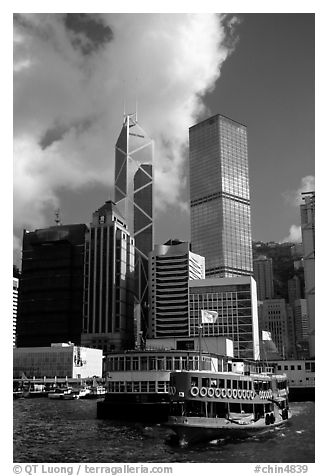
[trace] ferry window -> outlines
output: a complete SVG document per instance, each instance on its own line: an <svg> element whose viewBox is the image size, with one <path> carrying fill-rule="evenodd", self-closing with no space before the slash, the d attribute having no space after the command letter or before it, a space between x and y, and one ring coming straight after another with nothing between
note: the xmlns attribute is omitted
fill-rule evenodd
<svg viewBox="0 0 328 476"><path fill-rule="evenodd" d="M198 377L196 377L192 376L191 379L191 386L198 386Z"/></svg>
<svg viewBox="0 0 328 476"><path fill-rule="evenodd" d="M240 413L240 404L238 403L230 403L230 412L235 413L233 412Z"/></svg>
<svg viewBox="0 0 328 476"><path fill-rule="evenodd" d="M311 372L315 372L315 363L313 362L311 362Z"/></svg>
<svg viewBox="0 0 328 476"><path fill-rule="evenodd" d="M301 383L304 381L301 379L298 381Z"/></svg>
<svg viewBox="0 0 328 476"><path fill-rule="evenodd" d="M217 380L215 379L210 379L210 386L216 388L217 386Z"/></svg>
<svg viewBox="0 0 328 476"><path fill-rule="evenodd" d="M228 379L226 381L226 387L229 389L231 389L231 381L232 380Z"/></svg>
<svg viewBox="0 0 328 476"><path fill-rule="evenodd" d="M309 371L311 367L310 362L306 362L305 365L305 370Z"/></svg>
<svg viewBox="0 0 328 476"><path fill-rule="evenodd" d="M149 392L155 392L156 390L155 386L155 382L153 381L149 381Z"/></svg>
<svg viewBox="0 0 328 476"><path fill-rule="evenodd" d="M301 365L298 365L297 368L297 370L302 370L302 369Z"/></svg>
<svg viewBox="0 0 328 476"><path fill-rule="evenodd" d="M131 370L131 359L130 357L126 357L125 366L126 370Z"/></svg>
<svg viewBox="0 0 328 476"><path fill-rule="evenodd" d="M238 384L237 380L233 380L232 382L233 386L233 389L237 389L238 388Z"/></svg>
<svg viewBox="0 0 328 476"><path fill-rule="evenodd" d="M125 392L125 383L124 381L120 381L119 384L119 391L121 392Z"/></svg>
<svg viewBox="0 0 328 476"><path fill-rule="evenodd" d="M218 379L219 388L225 388L225 380L223 379Z"/></svg>
<svg viewBox="0 0 328 476"><path fill-rule="evenodd" d="M124 357L120 357L119 360L119 369L120 371L124 371Z"/></svg>
<svg viewBox="0 0 328 476"><path fill-rule="evenodd" d="M288 366L286 364L284 367L284 370L288 370Z"/></svg>
<svg viewBox="0 0 328 476"><path fill-rule="evenodd" d="M133 392L139 392L140 390L140 382L136 381L138 382L133 382Z"/></svg>
<svg viewBox="0 0 328 476"><path fill-rule="evenodd" d="M202 387L208 387L209 385L209 379L207 378L202 378Z"/></svg>
<svg viewBox="0 0 328 476"><path fill-rule="evenodd" d="M141 381L141 392L147 392L147 381Z"/></svg>
<svg viewBox="0 0 328 476"><path fill-rule="evenodd" d="M132 392L132 382L126 382L126 391L128 392Z"/></svg>
<svg viewBox="0 0 328 476"><path fill-rule="evenodd" d="M156 370L156 357L151 357L150 360L150 370Z"/></svg>
<svg viewBox="0 0 328 476"><path fill-rule="evenodd" d="M158 381L158 384L157 391L162 393L165 392L165 382L163 381Z"/></svg>
<svg viewBox="0 0 328 476"><path fill-rule="evenodd" d="M166 361L166 370L172 370L172 358L168 358L167 356Z"/></svg>
<svg viewBox="0 0 328 476"><path fill-rule="evenodd" d="M310 380L308 379L310 378L306 378L306 381Z"/></svg>
<svg viewBox="0 0 328 476"><path fill-rule="evenodd" d="M291 380L292 383L294 383L294 380Z"/></svg>
<svg viewBox="0 0 328 476"><path fill-rule="evenodd" d="M187 357L182 357L182 370L186 370L187 368Z"/></svg>
<svg viewBox="0 0 328 476"><path fill-rule="evenodd" d="M242 389L243 387L243 382L240 380L238 380L238 389Z"/></svg>
<svg viewBox="0 0 328 476"><path fill-rule="evenodd" d="M139 361L138 357L133 357L132 364L132 370L138 370L138 367Z"/></svg>
<svg viewBox="0 0 328 476"><path fill-rule="evenodd" d="M141 370L147 370L147 357L141 357Z"/></svg>
<svg viewBox="0 0 328 476"><path fill-rule="evenodd" d="M295 366L293 365L291 365L291 370L295 370Z"/></svg>
<svg viewBox="0 0 328 476"><path fill-rule="evenodd" d="M180 357L174 357L174 370L180 370Z"/></svg>
<svg viewBox="0 0 328 476"><path fill-rule="evenodd" d="M162 358L158 358L157 361L157 369L160 370L164 370L164 358L160 357Z"/></svg>

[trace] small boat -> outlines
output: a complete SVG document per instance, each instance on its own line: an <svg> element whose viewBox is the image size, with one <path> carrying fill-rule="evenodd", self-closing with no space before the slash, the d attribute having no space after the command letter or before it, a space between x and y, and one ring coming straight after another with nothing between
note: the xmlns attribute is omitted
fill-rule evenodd
<svg viewBox="0 0 328 476"><path fill-rule="evenodd" d="M76 393L71 389L73 388L58 388L51 390L48 394L48 398L53 399L65 400L69 400L78 399L79 397L78 393Z"/></svg>
<svg viewBox="0 0 328 476"><path fill-rule="evenodd" d="M171 405L169 418L166 426L170 427L177 435L180 445L184 446L198 442L219 439L226 439L245 438L260 433L266 432L284 424L291 417L288 400L288 388L286 375L275 374L272 369L268 372L259 368L259 362L244 362L237 359L232 359L232 369L226 368L216 372L206 370L172 372L170 382Z"/></svg>

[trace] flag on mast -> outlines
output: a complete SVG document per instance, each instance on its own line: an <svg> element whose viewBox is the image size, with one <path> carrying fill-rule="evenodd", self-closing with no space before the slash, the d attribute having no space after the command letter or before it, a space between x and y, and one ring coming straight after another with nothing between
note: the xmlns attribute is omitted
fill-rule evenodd
<svg viewBox="0 0 328 476"><path fill-rule="evenodd" d="M262 330L262 341L270 341L272 340L271 333L272 332Z"/></svg>
<svg viewBox="0 0 328 476"><path fill-rule="evenodd" d="M201 322L204 323L215 323L218 317L218 313L216 311L208 310L201 310Z"/></svg>

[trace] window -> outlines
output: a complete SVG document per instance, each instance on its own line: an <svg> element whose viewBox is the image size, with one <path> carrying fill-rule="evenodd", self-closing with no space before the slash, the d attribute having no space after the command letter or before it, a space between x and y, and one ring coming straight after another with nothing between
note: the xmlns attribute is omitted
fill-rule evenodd
<svg viewBox="0 0 328 476"><path fill-rule="evenodd" d="M302 370L302 369L301 365L298 365L297 368L297 370Z"/></svg>
<svg viewBox="0 0 328 476"><path fill-rule="evenodd" d="M293 365L291 365L291 370L295 370L295 366Z"/></svg>

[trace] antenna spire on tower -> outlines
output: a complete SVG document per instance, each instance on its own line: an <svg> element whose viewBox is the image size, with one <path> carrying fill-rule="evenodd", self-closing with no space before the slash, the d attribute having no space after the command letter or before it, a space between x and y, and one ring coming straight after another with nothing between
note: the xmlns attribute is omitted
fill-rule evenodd
<svg viewBox="0 0 328 476"><path fill-rule="evenodd" d="M56 211L55 209L55 222L57 226L60 226L61 224L60 214L60 210L59 207Z"/></svg>

